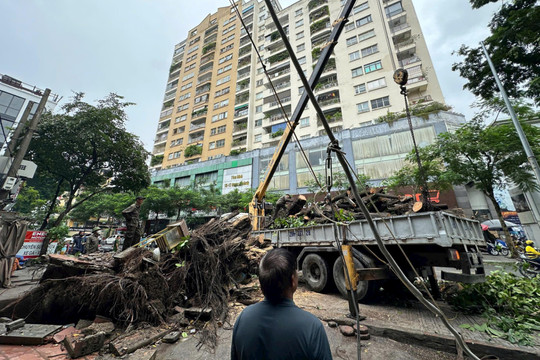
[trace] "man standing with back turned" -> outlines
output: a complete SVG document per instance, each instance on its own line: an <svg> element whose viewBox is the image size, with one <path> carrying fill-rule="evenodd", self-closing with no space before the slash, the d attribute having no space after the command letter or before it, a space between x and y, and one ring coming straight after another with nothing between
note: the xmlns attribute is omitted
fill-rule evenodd
<svg viewBox="0 0 540 360"><path fill-rule="evenodd" d="M293 301L293 295L298 285L298 276L296 270L296 259L292 253L279 247L268 252L261 261L259 268L259 281L265 298L262 302L246 307L235 323L232 339L231 352L231 360L264 359L272 360L277 359L283 360L318 359L324 360L333 359L324 327L319 319L313 315L297 307Z"/></svg>
<svg viewBox="0 0 540 360"><path fill-rule="evenodd" d="M135 203L131 205L127 208L122 211L122 213L126 221L126 231L123 245L122 249L123 251L127 249L133 245L139 242L141 236L141 232L140 228L139 219L140 208L145 198L141 196L138 196Z"/></svg>

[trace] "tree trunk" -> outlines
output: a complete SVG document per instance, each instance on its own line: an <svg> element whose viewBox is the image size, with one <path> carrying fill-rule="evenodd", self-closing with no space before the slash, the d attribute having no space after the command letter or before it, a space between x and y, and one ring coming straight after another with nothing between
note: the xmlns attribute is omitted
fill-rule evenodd
<svg viewBox="0 0 540 360"><path fill-rule="evenodd" d="M513 239L510 234L507 226L503 217L501 209L495 198L493 193L490 194L488 193L486 194L492 203L494 207L496 212L502 228L505 236L505 241L509 248L511 253L512 258L518 258L518 253Z"/></svg>
<svg viewBox="0 0 540 360"><path fill-rule="evenodd" d="M49 218L54 210L55 205L61 190L61 186L64 180L60 180L58 183L55 193L45 217L42 224L39 229L41 231L45 230L47 226Z"/></svg>

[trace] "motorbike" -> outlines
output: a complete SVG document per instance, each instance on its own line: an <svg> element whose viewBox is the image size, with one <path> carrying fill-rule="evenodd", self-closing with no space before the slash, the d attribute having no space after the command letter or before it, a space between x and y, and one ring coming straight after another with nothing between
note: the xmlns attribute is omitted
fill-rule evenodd
<svg viewBox="0 0 540 360"><path fill-rule="evenodd" d="M509 254L509 249L505 241L504 241L500 239L496 239L495 243L495 247L499 253L503 256L508 256Z"/></svg>
<svg viewBox="0 0 540 360"><path fill-rule="evenodd" d="M518 269L522 276L529 278L532 278L540 275L540 264L530 259L524 254L520 254L520 256L519 260L516 265L517 265Z"/></svg>

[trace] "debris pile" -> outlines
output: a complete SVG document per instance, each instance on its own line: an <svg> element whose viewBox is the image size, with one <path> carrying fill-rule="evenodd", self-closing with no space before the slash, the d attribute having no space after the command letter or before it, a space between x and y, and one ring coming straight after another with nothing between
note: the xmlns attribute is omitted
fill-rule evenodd
<svg viewBox="0 0 540 360"><path fill-rule="evenodd" d="M308 203L306 197L302 195L293 196L285 195L277 201L271 220L266 222L268 227L275 228L287 227L291 222L291 218L299 224L324 224L335 220L340 221L351 221L365 218L349 189L331 196L327 195L323 201ZM387 194L384 188L366 188L358 194L373 217L385 217L395 215L403 215L433 210L448 210L448 205L430 203L429 210L422 202L410 195L397 195Z"/></svg>
<svg viewBox="0 0 540 360"><path fill-rule="evenodd" d="M1 312L13 318L24 318L30 323L68 324L101 316L111 319L116 326L132 328L138 324L145 323L156 326L179 319L178 314L182 309L197 308L195 321L202 320L203 314L211 314L210 320L202 334L201 342L210 345L216 344L215 330L227 320L228 304L232 296L237 297L241 303L256 302L251 296L253 288L241 290L240 284L249 281L256 272L258 263L270 245L250 237L251 225L249 215L233 213L219 219L214 219L198 229L191 232L189 239L180 245L171 253L161 254L159 261L153 259L154 252L143 248L132 248L117 254L93 254L77 258L61 255L50 255L50 263L39 286Z"/></svg>

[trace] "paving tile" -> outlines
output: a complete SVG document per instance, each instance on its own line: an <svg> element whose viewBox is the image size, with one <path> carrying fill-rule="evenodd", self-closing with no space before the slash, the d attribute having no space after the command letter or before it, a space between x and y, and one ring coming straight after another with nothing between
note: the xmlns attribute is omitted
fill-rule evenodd
<svg viewBox="0 0 540 360"><path fill-rule="evenodd" d="M68 354L66 350L62 348L63 347L58 344L46 344L48 345L38 346L33 348L35 351L45 358L53 357L56 359L62 359L66 358ZM60 356L62 354L66 355L64 357Z"/></svg>

